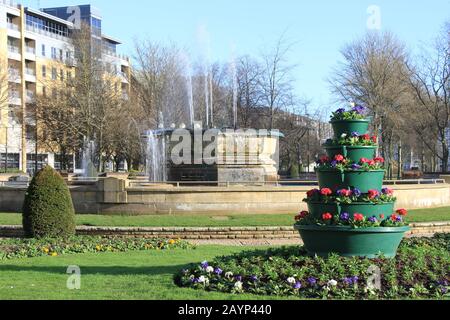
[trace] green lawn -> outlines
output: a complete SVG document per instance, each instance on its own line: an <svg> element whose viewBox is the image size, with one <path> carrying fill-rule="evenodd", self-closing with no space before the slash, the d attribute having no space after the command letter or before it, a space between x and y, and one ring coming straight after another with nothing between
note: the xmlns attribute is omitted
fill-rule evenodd
<svg viewBox="0 0 450 320"><path fill-rule="evenodd" d="M90 300L111 299L119 300L128 299L188 300L205 299L211 300L250 299L272 299L274 298L246 295L235 296L230 294L212 293L177 287L173 282L173 275L191 263L198 263L205 260L210 260L219 255L228 255L252 248L247 248L208 246L202 246L194 250L153 251L117 253L87 254L12 260L0 262L0 300L13 299L62 299L67 300L86 299ZM81 267L81 290L75 291L67 289L66 284L69 276L66 272L68 265L75 265Z"/></svg>
<svg viewBox="0 0 450 320"><path fill-rule="evenodd" d="M204 215L187 215L143 216L110 216L88 215L77 215L77 225L124 227L217 227L240 226L287 226L293 224L293 215L234 215L223 217L216 217ZM409 222L422 222L445 221L450 221L450 207L410 211L408 218ZM14 214L0 213L0 225L21 225L21 214Z"/></svg>

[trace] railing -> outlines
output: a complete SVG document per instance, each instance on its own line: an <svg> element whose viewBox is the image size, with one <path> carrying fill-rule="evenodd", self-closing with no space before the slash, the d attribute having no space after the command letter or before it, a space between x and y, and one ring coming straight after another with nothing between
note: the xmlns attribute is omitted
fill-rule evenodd
<svg viewBox="0 0 450 320"><path fill-rule="evenodd" d="M10 90L8 93L9 98L18 99L20 99L20 93L17 91Z"/></svg>
<svg viewBox="0 0 450 320"><path fill-rule="evenodd" d="M32 76L36 76L35 70L31 68L25 68L25 73L28 75Z"/></svg>
<svg viewBox="0 0 450 320"><path fill-rule="evenodd" d="M33 102L34 102L35 96L34 92L30 90L27 90L26 95L26 101L30 103Z"/></svg>
<svg viewBox="0 0 450 320"><path fill-rule="evenodd" d="M11 0L0 0L0 4L1 4L12 7L16 9L20 7L19 6L15 1Z"/></svg>
<svg viewBox="0 0 450 320"><path fill-rule="evenodd" d="M142 180L132 181L131 179L130 186L133 187L140 187L164 185L171 185L178 188L184 186L216 186L218 185L222 187L245 186L275 186L279 187L286 186L318 186L318 181L279 181L269 182L271 181L263 182L229 182L207 181L179 181L155 182L146 180ZM441 179L421 179L417 180L388 180L384 181L384 185L430 185L445 184L445 180Z"/></svg>
<svg viewBox="0 0 450 320"><path fill-rule="evenodd" d="M7 24L8 29L16 31L19 31L19 26L13 23L9 22Z"/></svg>
<svg viewBox="0 0 450 320"><path fill-rule="evenodd" d="M36 54L36 49L32 47L28 47L28 45L26 48L26 52L34 55Z"/></svg>
<svg viewBox="0 0 450 320"><path fill-rule="evenodd" d="M8 52L13 53L20 54L20 50L19 47L14 46L10 45L8 45Z"/></svg>
<svg viewBox="0 0 450 320"><path fill-rule="evenodd" d="M26 26L26 30L32 32L40 34L46 36L54 38L60 40L65 41L69 41L69 39L67 36L67 35L58 34L50 32L51 31L44 30L27 22Z"/></svg>
<svg viewBox="0 0 450 320"><path fill-rule="evenodd" d="M9 77L15 80L20 78L20 71L18 69L10 68L9 67L8 72Z"/></svg>

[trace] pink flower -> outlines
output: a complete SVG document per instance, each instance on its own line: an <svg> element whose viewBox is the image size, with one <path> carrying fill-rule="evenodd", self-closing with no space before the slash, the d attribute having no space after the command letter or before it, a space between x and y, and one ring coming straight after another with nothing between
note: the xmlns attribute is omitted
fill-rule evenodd
<svg viewBox="0 0 450 320"><path fill-rule="evenodd" d="M330 213L326 213L322 215L322 219L325 221L330 221L333 217Z"/></svg>
<svg viewBox="0 0 450 320"><path fill-rule="evenodd" d="M331 193L333 193L331 189L327 188L324 188L320 190L321 195L325 196L329 196L333 194Z"/></svg>
<svg viewBox="0 0 450 320"><path fill-rule="evenodd" d="M360 222L364 220L364 216L362 214L356 213L354 215L354 221Z"/></svg>
<svg viewBox="0 0 450 320"><path fill-rule="evenodd" d="M372 199L370 200L374 199L379 196L379 192L376 190L369 190L368 193L369 199Z"/></svg>

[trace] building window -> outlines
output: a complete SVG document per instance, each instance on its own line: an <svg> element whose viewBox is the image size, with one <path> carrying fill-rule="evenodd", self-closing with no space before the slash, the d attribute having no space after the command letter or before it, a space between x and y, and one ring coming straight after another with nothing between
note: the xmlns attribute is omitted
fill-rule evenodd
<svg viewBox="0 0 450 320"><path fill-rule="evenodd" d="M45 57L46 55L46 48L45 44L42 44L42 56Z"/></svg>
<svg viewBox="0 0 450 320"><path fill-rule="evenodd" d="M60 71L60 80L63 81L64 81L64 71L62 68Z"/></svg>
<svg viewBox="0 0 450 320"><path fill-rule="evenodd" d="M42 67L42 77L45 79L47 75L46 71L47 71L46 67L44 64Z"/></svg>
<svg viewBox="0 0 450 320"><path fill-rule="evenodd" d="M68 70L66 74L67 76L67 80L71 80L72 76L71 72L69 71Z"/></svg>
<svg viewBox="0 0 450 320"><path fill-rule="evenodd" d="M57 80L57 70L56 68L52 68L52 80Z"/></svg>
<svg viewBox="0 0 450 320"><path fill-rule="evenodd" d="M42 90L43 97L47 97L47 94L46 87L43 87Z"/></svg>
<svg viewBox="0 0 450 320"><path fill-rule="evenodd" d="M59 51L59 60L62 61L63 61L63 51L61 48Z"/></svg>
<svg viewBox="0 0 450 320"><path fill-rule="evenodd" d="M53 47L52 46L51 52L52 50L52 54L51 58L56 60L57 58L57 49Z"/></svg>

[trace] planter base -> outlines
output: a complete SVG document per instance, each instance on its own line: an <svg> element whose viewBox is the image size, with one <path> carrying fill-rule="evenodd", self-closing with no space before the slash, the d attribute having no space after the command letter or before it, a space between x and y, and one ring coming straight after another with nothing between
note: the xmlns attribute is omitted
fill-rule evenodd
<svg viewBox="0 0 450 320"><path fill-rule="evenodd" d="M382 256L388 258L395 258L398 248L406 232L410 230L410 227L388 228L375 228L353 229L350 227L322 226L295 226L304 242L305 248L310 255L316 255L322 257L327 257L334 253L346 257L355 257L376 258Z"/></svg>

